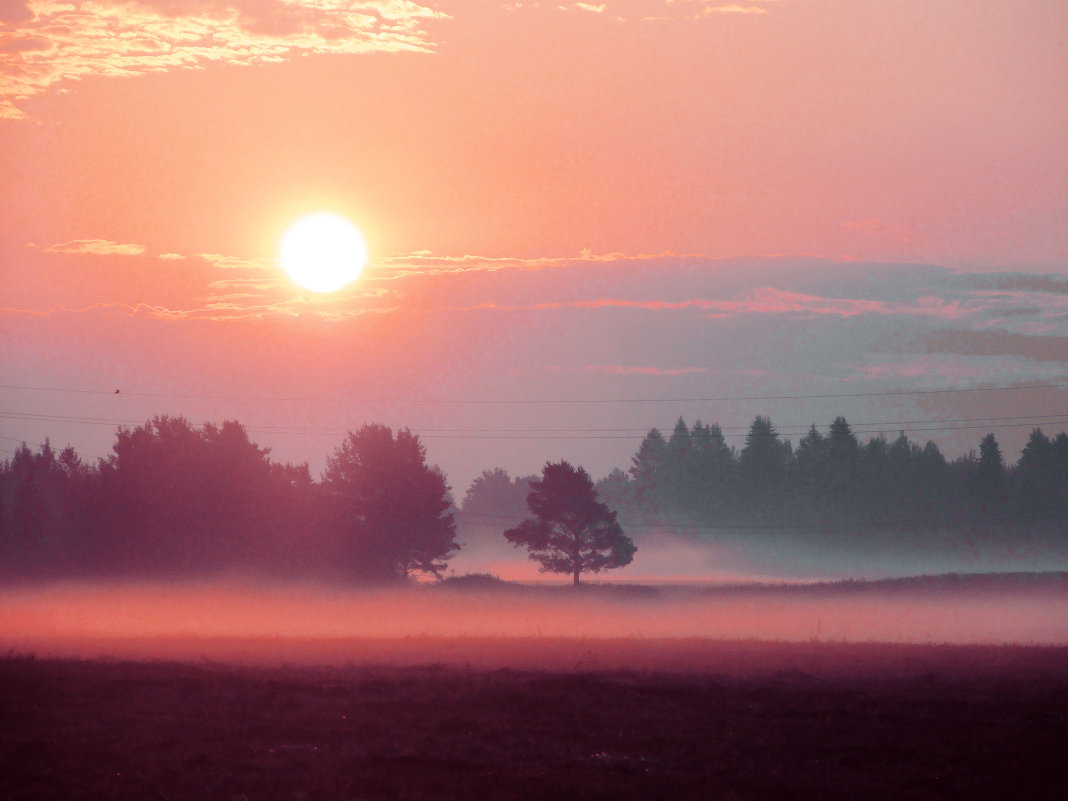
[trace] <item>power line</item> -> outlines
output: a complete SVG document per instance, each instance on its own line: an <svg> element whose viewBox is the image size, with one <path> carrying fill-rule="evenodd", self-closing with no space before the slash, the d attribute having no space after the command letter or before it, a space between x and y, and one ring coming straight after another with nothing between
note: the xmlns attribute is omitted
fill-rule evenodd
<svg viewBox="0 0 1068 801"><path fill-rule="evenodd" d="M572 399L422 399L382 398L376 399L267 396L250 396L207 394L123 392L124 397L177 399L263 401L317 403L436 405L570 405L723 402L911 396L967 393L1017 391L1068 388L1067 383L967 388L944 388L920 390L891 390L872 392L702 397ZM115 390L14 385L0 385L0 389L97 395L116 395Z"/></svg>
<svg viewBox="0 0 1068 801"><path fill-rule="evenodd" d="M854 434L876 434L891 428L915 433L960 431L984 429L998 430L1022 427L1068 425L1068 413L976 418L949 418L922 420L857 422L849 425ZM500 440L588 440L605 439L634 440L644 436L651 428L557 429L497 429L427 428L416 431L422 439ZM73 425L142 426L146 421L47 414L6 410L0 410L0 419ZM349 432L342 429L250 424L242 424L248 433L303 436L342 437ZM779 434L795 436L807 432L813 423L777 425ZM725 438L739 438L748 435L749 425L720 427Z"/></svg>
<svg viewBox="0 0 1068 801"><path fill-rule="evenodd" d="M582 434L619 433L643 434L654 428L667 430L670 426L643 426L645 427L563 428L421 428L424 432L439 434L510 434L514 433L535 434L578 433ZM934 424L989 423L993 421L1010 421L1059 422L1053 419L1064 417L1067 413L1044 414L1033 413L1025 415L897 420L860 421L850 423L851 429L875 426L905 426ZM142 425L145 421L141 420L65 415L28 412L13 410L0 410L0 418L83 424L124 425ZM246 429L264 432L322 434L338 434L338 429L320 427L307 427L250 423L243 424ZM809 430L816 422L776 424L777 430ZM724 432L749 431L750 424L716 425ZM829 427L831 423L822 423L823 427Z"/></svg>

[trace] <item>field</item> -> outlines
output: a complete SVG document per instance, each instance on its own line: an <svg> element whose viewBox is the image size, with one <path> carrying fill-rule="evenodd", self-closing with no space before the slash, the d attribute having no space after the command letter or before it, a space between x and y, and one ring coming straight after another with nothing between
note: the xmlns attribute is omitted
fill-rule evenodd
<svg viewBox="0 0 1068 801"><path fill-rule="evenodd" d="M942 577L787 586L528 586L475 577L434 586L374 592L324 586L223 582L168 585L59 585L8 587L0 603L0 698L0 799L110 799L196 801L379 799L941 799L1068 798L1063 752L1068 738L1068 575L1053 573Z"/></svg>
<svg viewBox="0 0 1068 801"><path fill-rule="evenodd" d="M407 639L366 643L365 647L397 663L415 660L419 654L452 653L451 663L258 666L206 662L40 659L16 655L0 660L0 798L17 799L865 799L1065 798L1064 743L1068 741L1068 647L606 640L594 645L564 640L469 640L461 644ZM496 661L529 664L537 655L557 669L483 667Z"/></svg>

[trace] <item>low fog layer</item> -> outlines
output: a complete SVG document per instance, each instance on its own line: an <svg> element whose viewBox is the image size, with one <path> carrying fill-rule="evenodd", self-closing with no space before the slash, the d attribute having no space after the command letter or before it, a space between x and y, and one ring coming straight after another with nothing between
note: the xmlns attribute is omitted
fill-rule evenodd
<svg viewBox="0 0 1068 801"><path fill-rule="evenodd" d="M356 591L311 584L204 583L120 585L64 584L8 590L0 601L0 647L40 655L119 656L316 661L340 663L394 659L368 645L373 641L414 641L425 638L454 643L490 638L586 641L632 639L636 646L664 639L983 644L1068 644L1068 581L1062 573L1042 576L964 577L882 583L791 586L678 587L592 586L581 588L495 584L472 587L433 585L376 591ZM421 661L465 661L439 644L440 653L422 652Z"/></svg>
<svg viewBox="0 0 1068 801"><path fill-rule="evenodd" d="M830 581L852 579L872 580L911 575L1068 571L1068 539L1025 531L1012 539L973 533L967 536L949 536L922 531L894 537L868 537L851 530L836 532L765 531L683 533L666 526L644 529L633 535L639 549L631 565L597 575L594 580L617 582L761 582ZM465 532L463 549L449 561L449 570L455 574L488 573L510 581L539 581L547 578L522 550L511 545L493 528Z"/></svg>

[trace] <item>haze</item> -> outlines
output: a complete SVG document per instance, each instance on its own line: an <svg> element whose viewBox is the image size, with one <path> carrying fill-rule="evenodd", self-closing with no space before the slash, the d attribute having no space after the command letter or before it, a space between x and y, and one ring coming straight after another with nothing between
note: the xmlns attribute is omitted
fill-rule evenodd
<svg viewBox="0 0 1068 801"><path fill-rule="evenodd" d="M257 663L471 664L520 667L588 667L698 669L722 640L842 643L1011 644L1068 645L1068 596L1063 575L1043 580L960 581L861 586L829 585L816 589L766 586L646 588L592 587L577 595L565 587L529 586L476 591L429 587L369 592L312 584L267 585L244 581L124 585L63 584L6 591L0 603L1 646L44 656L175 658Z"/></svg>

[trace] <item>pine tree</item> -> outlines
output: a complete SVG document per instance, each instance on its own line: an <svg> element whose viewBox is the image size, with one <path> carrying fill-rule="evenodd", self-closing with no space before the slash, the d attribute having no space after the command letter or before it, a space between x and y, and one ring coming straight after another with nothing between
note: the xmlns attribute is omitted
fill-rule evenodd
<svg viewBox="0 0 1068 801"><path fill-rule="evenodd" d="M663 471L666 456L667 444L659 430L653 427L643 440L636 454L632 459L630 474L633 480L635 502L641 510L648 512L659 512L663 505L663 487L665 479Z"/></svg>

